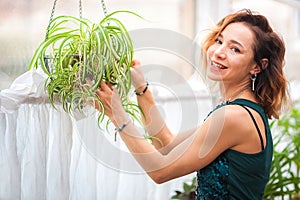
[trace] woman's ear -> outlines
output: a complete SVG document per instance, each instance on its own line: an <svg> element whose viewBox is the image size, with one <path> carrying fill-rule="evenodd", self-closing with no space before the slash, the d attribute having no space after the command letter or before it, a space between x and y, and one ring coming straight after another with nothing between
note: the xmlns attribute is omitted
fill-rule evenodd
<svg viewBox="0 0 300 200"><path fill-rule="evenodd" d="M268 67L268 59L267 58L263 58L262 60L261 58L261 69L264 70Z"/></svg>
<svg viewBox="0 0 300 200"><path fill-rule="evenodd" d="M261 62L260 65L256 63L253 65L253 67L250 72L253 76L253 74L257 74L259 73L263 70L265 70L268 66L268 60L267 58L263 58L262 60L261 58Z"/></svg>
<svg viewBox="0 0 300 200"><path fill-rule="evenodd" d="M261 72L261 67L256 63L252 66L252 70L251 68L250 73L251 75L258 74Z"/></svg>

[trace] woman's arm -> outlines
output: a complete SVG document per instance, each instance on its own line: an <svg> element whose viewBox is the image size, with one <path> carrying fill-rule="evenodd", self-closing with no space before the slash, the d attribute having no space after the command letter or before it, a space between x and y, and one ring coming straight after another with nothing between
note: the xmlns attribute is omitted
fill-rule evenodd
<svg viewBox="0 0 300 200"><path fill-rule="evenodd" d="M157 151L154 146L146 141L140 134L133 124L129 122L124 128L123 124L128 121L129 117L123 108L121 101L115 88L110 88L103 82L101 82L101 90L97 90L97 94L105 106L105 113L112 121L116 127L123 127L119 132L124 142L137 161L154 181L158 183L162 183L170 180L193 172L204 167L217 157L221 153L227 149L239 143L239 140L245 137L240 132L242 128L248 126L236 126L236 120L240 119L235 116L229 118L230 114L225 113L222 109L214 113L200 126L194 131L192 135L172 149L168 154L164 155ZM96 108L100 108L96 104Z"/></svg>
<svg viewBox="0 0 300 200"><path fill-rule="evenodd" d="M137 95L137 99L138 103L142 111L142 119L144 127L149 135L152 136L153 145L158 149L164 154L168 153L172 149L181 142L191 135L195 129L191 130L181 133L175 135L171 133L155 104L155 101L152 94L150 89L148 87L144 93L143 92L147 86L146 82L143 76L143 74L140 68L140 62L137 60L133 60L131 70L132 84L135 88L137 93L142 95Z"/></svg>
<svg viewBox="0 0 300 200"><path fill-rule="evenodd" d="M161 151L161 153L166 154L176 146L187 138L194 132L196 128L194 128L185 132L174 134L172 134L161 115L155 104L155 101L150 90L148 90L141 96L137 96L138 103L143 112L142 116L142 120L145 128L147 132L150 136L153 136L152 140L155 147Z"/></svg>

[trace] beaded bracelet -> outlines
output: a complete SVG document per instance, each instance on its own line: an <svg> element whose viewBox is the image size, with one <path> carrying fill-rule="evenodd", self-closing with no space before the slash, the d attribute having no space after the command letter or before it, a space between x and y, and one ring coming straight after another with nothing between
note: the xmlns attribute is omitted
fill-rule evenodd
<svg viewBox="0 0 300 200"><path fill-rule="evenodd" d="M118 132L123 130L127 125L130 121L130 119L128 120L123 124L120 126L115 128L115 131L119 131Z"/></svg>
<svg viewBox="0 0 300 200"><path fill-rule="evenodd" d="M117 132L119 132L123 130L128 124L131 120L129 118L125 123L120 126L115 128L115 142L116 140Z"/></svg>
<svg viewBox="0 0 300 200"><path fill-rule="evenodd" d="M135 93L137 96L141 96L147 91L149 84L150 83L146 82L146 86L143 91L139 93L137 92L136 91L135 89Z"/></svg>

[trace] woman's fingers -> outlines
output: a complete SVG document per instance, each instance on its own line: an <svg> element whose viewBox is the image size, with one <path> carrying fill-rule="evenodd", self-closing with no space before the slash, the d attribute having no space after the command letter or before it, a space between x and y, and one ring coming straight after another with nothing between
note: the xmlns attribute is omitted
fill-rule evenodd
<svg viewBox="0 0 300 200"><path fill-rule="evenodd" d="M140 61L136 59L133 59L131 65L132 68L135 68L140 66Z"/></svg>
<svg viewBox="0 0 300 200"><path fill-rule="evenodd" d="M96 89L95 93L98 98L98 99L95 100L95 108L101 112L103 112L103 108L105 111L105 107L109 106L107 104L107 102L111 101L108 99L111 99L110 94L111 96L111 91L112 89L103 81L101 81L100 84L100 88ZM100 100L101 102L101 103L99 102Z"/></svg>
<svg viewBox="0 0 300 200"><path fill-rule="evenodd" d="M110 84L105 83L107 82L101 81L100 86L100 88L95 91L97 98L98 96L98 101L96 98L95 103L95 108L101 112L105 113L110 119L113 119L114 118L114 114L117 114L122 108L122 103L117 90Z"/></svg>
<svg viewBox="0 0 300 200"><path fill-rule="evenodd" d="M110 91L112 91L114 89L108 85L105 81L101 81L100 86L101 90L105 92Z"/></svg>
<svg viewBox="0 0 300 200"><path fill-rule="evenodd" d="M145 85L145 81L143 73L140 67L140 61L138 60L133 60L132 63L132 65L130 69L131 75L132 84L135 89L140 88L140 87Z"/></svg>

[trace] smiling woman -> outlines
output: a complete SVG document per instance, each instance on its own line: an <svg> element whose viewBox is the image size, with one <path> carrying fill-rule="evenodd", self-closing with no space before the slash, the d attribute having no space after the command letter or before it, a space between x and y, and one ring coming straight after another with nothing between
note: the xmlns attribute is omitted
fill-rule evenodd
<svg viewBox="0 0 300 200"><path fill-rule="evenodd" d="M220 34L212 45L208 48L207 53L207 58L209 61L208 76L211 80L218 81L222 81L227 88L222 88L222 90L229 90L229 88L236 88L241 87L241 89L237 89L234 93L226 93L225 99L232 99L241 92L246 90L248 88L249 80L249 70L253 75L260 72L260 70L256 64L251 58L253 57L252 42L254 38L252 31L243 23L233 23L228 25L224 31ZM239 85L235 84L238 82Z"/></svg>
<svg viewBox="0 0 300 200"><path fill-rule="evenodd" d="M214 58L220 57L217 61L236 66L235 68L232 67L231 71L242 70L239 66L243 65L249 69L250 69L250 78L252 81L251 86L257 100L264 108L268 117L272 117L278 118L279 116L281 106L290 105L285 102L289 102L287 92L287 81L283 73L283 69L285 50L285 46L278 34L273 31L266 18L258 14L254 19L250 18L246 15L242 15L236 18L235 15L229 15L227 19L220 21L218 25L218 29L210 34L207 41L203 45L204 53L202 57L205 61L214 63ZM210 53L215 49L216 48L218 54L214 57L207 60L207 56L205 52ZM236 61L236 58L246 59L244 58L248 56L253 58L248 64L241 60L240 59ZM224 48L226 48L226 61L222 61L224 54ZM223 77L222 81L231 81L230 77ZM239 83L245 85L249 84L249 76L244 83ZM230 33L234 33L235 40L231 39ZM241 78L244 78L242 74L238 73ZM242 26L237 26L240 22ZM226 39L225 44L222 40ZM235 47L239 45L239 49ZM222 88L226 90L227 88Z"/></svg>
<svg viewBox="0 0 300 200"><path fill-rule="evenodd" d="M187 174L197 171L198 184L196 192L196 199L262 199L265 187L269 179L273 148L271 131L268 122L268 118L278 118L281 109L289 100L286 80L282 70L284 62L285 47L281 38L273 31L265 17L257 13L253 13L249 10L242 10L236 13L231 14L222 19L204 40L203 45L203 58L206 64L208 78L218 83L222 98L221 103L209 113L203 123L181 134L172 134L157 110L154 99L142 74L139 61L134 61L131 71L132 83L137 91L146 91L141 95L137 95L137 101L143 112L143 122L146 129L153 136L159 139L159 143L152 145L142 139L136 127L128 121L129 117L123 109L121 100L118 96L116 89L108 86L105 82L101 82L101 90L96 91L100 98L104 102L105 114L111 119L128 148L142 167L156 183L162 183Z"/></svg>

